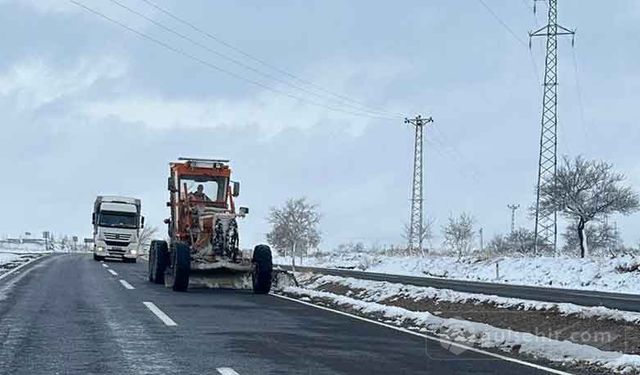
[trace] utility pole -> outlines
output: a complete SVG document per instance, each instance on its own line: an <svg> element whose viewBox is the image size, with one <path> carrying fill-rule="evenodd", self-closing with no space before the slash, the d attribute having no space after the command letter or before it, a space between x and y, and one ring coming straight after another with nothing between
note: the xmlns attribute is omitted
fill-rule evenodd
<svg viewBox="0 0 640 375"><path fill-rule="evenodd" d="M404 124L409 124L415 127L414 161L413 166L411 209L408 250L411 252L417 251L422 252L423 232L424 232L423 223L423 129L426 124L433 122L433 118L423 118L419 115L413 119L405 118Z"/></svg>
<svg viewBox="0 0 640 375"><path fill-rule="evenodd" d="M511 204L506 206L511 210L511 233L514 233L515 231L515 214L516 210L521 206L518 204Z"/></svg>
<svg viewBox="0 0 640 375"><path fill-rule="evenodd" d="M529 44L531 48L531 37L546 37L546 53L543 96L543 105L541 121L541 129L538 174L536 194L535 227L535 251L538 255L541 249L555 254L557 241L557 212L547 213L540 213L540 187L546 185L555 183L557 167L557 65L558 61L557 52L557 36L571 35L573 46L575 32L557 24L557 0L548 0L548 24L539 29L529 33ZM541 0L534 0L534 14L536 9L536 2Z"/></svg>

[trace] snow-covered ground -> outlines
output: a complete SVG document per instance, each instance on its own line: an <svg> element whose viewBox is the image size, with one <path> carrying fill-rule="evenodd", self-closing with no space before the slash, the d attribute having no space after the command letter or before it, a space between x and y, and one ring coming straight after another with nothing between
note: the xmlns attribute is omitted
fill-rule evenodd
<svg viewBox="0 0 640 375"><path fill-rule="evenodd" d="M19 254L11 253L4 253L0 252L0 266L1 266L5 264L18 261L21 257Z"/></svg>
<svg viewBox="0 0 640 375"><path fill-rule="evenodd" d="M640 271L633 267L640 263L640 258L631 257L582 259L565 257L507 257L492 259L485 259L466 257L460 260L456 257L437 255L428 255L424 257L408 257L364 253L346 253L307 257L303 261L304 266L332 268L347 268L371 272L416 276L423 276L524 285L547 286L563 288L595 290L624 293L640 294ZM274 256L274 264L290 264L290 258ZM295 261L299 265L299 258Z"/></svg>
<svg viewBox="0 0 640 375"><path fill-rule="evenodd" d="M44 247L44 246L36 244L18 244L0 243L0 253L43 253L47 252Z"/></svg>
<svg viewBox="0 0 640 375"><path fill-rule="evenodd" d="M591 365L622 373L636 373L640 367L640 356L602 350L589 346L566 341L561 341L528 333L493 327L487 324L451 318L442 318L425 311L413 311L400 307L387 305L376 302L368 301L302 287L286 287L284 293L302 300L345 310L379 320L389 324L405 327L413 330L438 336L456 343L483 348L496 349L509 353L524 354L562 364L583 365ZM454 350L465 351L458 348L450 348Z"/></svg>
<svg viewBox="0 0 640 375"><path fill-rule="evenodd" d="M445 289L438 289L430 287L421 287L381 281L374 281L328 275L316 275L305 273L300 273L296 276L305 288L317 290L327 285L340 286L346 287L349 291L347 296L370 302L383 302L401 298L414 301L425 300L432 300L437 303L442 302L457 303L478 305L483 304L489 305L498 309L508 309L518 311L550 311L566 316L570 316L582 319L604 319L627 322L635 324L640 323L640 313L616 310L600 306L593 307L564 303L545 302L515 298L509 298L491 295L461 292Z"/></svg>

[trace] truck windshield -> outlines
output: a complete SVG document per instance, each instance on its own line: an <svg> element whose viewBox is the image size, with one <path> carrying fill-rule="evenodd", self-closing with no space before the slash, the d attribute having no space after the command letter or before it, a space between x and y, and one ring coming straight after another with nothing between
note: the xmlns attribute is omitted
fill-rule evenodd
<svg viewBox="0 0 640 375"><path fill-rule="evenodd" d="M226 188L227 182L225 177L207 177L207 179L191 178L182 177L181 182L182 184L186 185L187 193L205 201L224 202L226 199Z"/></svg>
<svg viewBox="0 0 640 375"><path fill-rule="evenodd" d="M129 228L133 229L137 228L137 215L133 213L120 212L106 211L102 211L100 214L99 226L115 227L124 228Z"/></svg>

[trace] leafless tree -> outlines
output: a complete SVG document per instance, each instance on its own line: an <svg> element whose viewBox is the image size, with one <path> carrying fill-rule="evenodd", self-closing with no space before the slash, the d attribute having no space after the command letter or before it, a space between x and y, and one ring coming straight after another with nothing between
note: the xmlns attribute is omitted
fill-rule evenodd
<svg viewBox="0 0 640 375"><path fill-rule="evenodd" d="M158 230L158 227L146 225L141 231L139 237L139 241L140 251L144 254L148 253L151 242L157 234Z"/></svg>
<svg viewBox="0 0 640 375"><path fill-rule="evenodd" d="M540 187L540 211L545 214L559 212L566 217L576 222L576 229L580 245L580 254L583 259L587 254L588 248L584 230L587 223L595 219L600 219L609 214L619 213L627 215L638 210L640 206L638 194L628 186L621 185L625 178L624 175L614 172L612 165L602 161L589 161L579 156L573 160L565 157L557 172L555 183L551 182Z"/></svg>
<svg viewBox="0 0 640 375"><path fill-rule="evenodd" d="M299 256L302 264L302 257L307 254L308 250L318 246L321 240L321 235L318 228L321 216L318 211L317 205L308 203L305 198L288 199L281 208L271 208L268 218L268 220L272 227L271 231L267 235L267 240L280 254L285 256L290 255L292 260L292 266L295 266L295 256Z"/></svg>
<svg viewBox="0 0 640 375"><path fill-rule="evenodd" d="M535 248L535 234L530 230L523 228L519 228L506 235L497 235L488 242L487 249L491 254L498 255L529 255L533 253Z"/></svg>
<svg viewBox="0 0 640 375"><path fill-rule="evenodd" d="M463 213L457 217L452 216L448 219L448 223L442 228L444 239L444 245L452 251L457 253L459 259L465 254L470 253L474 236L474 230L473 226L474 220L472 216L466 213Z"/></svg>
<svg viewBox="0 0 640 375"><path fill-rule="evenodd" d="M584 229L585 237L590 254L595 255L608 255L615 256L624 250L619 232L616 228L605 221L601 222L595 222L586 224ZM575 234L577 230L575 222L567 226L565 231L562 235L565 240L565 245L563 249L565 254L575 253L579 246L579 240Z"/></svg>
<svg viewBox="0 0 640 375"><path fill-rule="evenodd" d="M433 237L433 226L434 222L433 219L429 219L423 223L422 228L422 232L421 236L423 245L423 249L420 249L422 255L424 256L424 247L426 243L430 246L431 241ZM410 236L411 228L409 223L405 223L403 229L402 238L408 243ZM416 254L409 254L412 255L418 255Z"/></svg>

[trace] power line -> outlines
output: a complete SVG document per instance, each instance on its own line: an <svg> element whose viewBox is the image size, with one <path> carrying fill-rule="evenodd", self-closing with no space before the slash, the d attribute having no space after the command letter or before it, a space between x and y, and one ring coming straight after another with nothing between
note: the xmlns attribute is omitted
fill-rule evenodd
<svg viewBox="0 0 640 375"><path fill-rule="evenodd" d="M580 81L579 77L578 60L575 46L572 50L572 58L574 69L576 83L577 97L579 108L582 129L586 139L588 147L592 145L591 144L588 133L585 119L584 108L582 98L582 90Z"/></svg>
<svg viewBox="0 0 640 375"><path fill-rule="evenodd" d="M525 47L530 47L523 39L518 36L513 30L493 9L483 0L477 0L492 16L517 42ZM537 64L530 50L529 54L530 60L532 67L534 76L540 85L541 82L537 72L538 72Z"/></svg>
<svg viewBox="0 0 640 375"><path fill-rule="evenodd" d="M207 67L235 78L260 87L272 92L313 105L337 112L358 116L379 119L393 120L397 118L367 114L369 113L356 112L330 106L305 98L297 96L292 94L269 86L260 82L242 76L200 58L144 33L118 21L94 9L74 0L68 0L73 4L78 6L94 14L131 32L166 49L195 61Z"/></svg>
<svg viewBox="0 0 640 375"><path fill-rule="evenodd" d="M178 22L189 27L202 35L234 51L245 57L250 59L274 71L287 76L292 79L306 85L313 87L317 90L334 97L357 105L363 108L371 108L365 103L331 91L317 84L293 74L251 54L227 42L221 38L199 27L183 18L177 16L165 8L162 7L149 0L139 0L145 3L164 14ZM376 110L371 111L389 115L402 116L402 114Z"/></svg>
<svg viewBox="0 0 640 375"><path fill-rule="evenodd" d="M484 0L478 0L478 1L494 18L496 20L503 26L505 30L509 32L513 37L515 39L522 45L526 47L527 47L527 43L516 34L507 23L502 20L492 9Z"/></svg>
<svg viewBox="0 0 640 375"><path fill-rule="evenodd" d="M116 0L109 0L116 5L170 33L175 35L203 49L224 59L240 66L257 74L313 96L314 96L322 100L327 100L326 95L321 95L295 84L289 82L255 68L235 58L228 56L205 45L147 16L127 6ZM337 104L349 107L355 110L380 115L385 115L384 112L356 106L329 98Z"/></svg>

